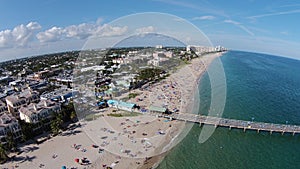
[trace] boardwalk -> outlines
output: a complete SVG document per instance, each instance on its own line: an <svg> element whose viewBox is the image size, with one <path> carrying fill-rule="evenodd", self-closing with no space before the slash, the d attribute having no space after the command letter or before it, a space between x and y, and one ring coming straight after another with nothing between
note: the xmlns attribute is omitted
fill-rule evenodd
<svg viewBox="0 0 300 169"><path fill-rule="evenodd" d="M260 122L245 121L241 120L231 119L222 118L209 116L197 115L193 114L177 113L178 114L164 115L163 116L163 117L168 118L184 121L202 124L207 124L212 125L216 127L220 126L223 127L227 127L230 129L235 128L245 130L243 131L250 130L256 130L257 132L264 131L270 132L271 134L274 132L278 132L283 134L286 133L290 133L294 135L298 133L300 133L300 126L294 125L277 124Z"/></svg>

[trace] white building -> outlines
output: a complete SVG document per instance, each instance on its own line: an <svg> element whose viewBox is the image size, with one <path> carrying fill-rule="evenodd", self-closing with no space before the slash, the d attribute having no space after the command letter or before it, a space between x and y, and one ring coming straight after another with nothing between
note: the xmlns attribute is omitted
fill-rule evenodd
<svg viewBox="0 0 300 169"><path fill-rule="evenodd" d="M172 58L173 56L173 52L169 51L165 52L164 51L164 55L169 58Z"/></svg>
<svg viewBox="0 0 300 169"><path fill-rule="evenodd" d="M158 67L159 65L160 59L159 58L157 59L153 59L148 61L147 63L148 65L152 65Z"/></svg>
<svg viewBox="0 0 300 169"><path fill-rule="evenodd" d="M169 51L164 52L162 51L158 52L154 52L152 56L153 56L154 59L166 57L171 58L173 57L173 52Z"/></svg>
<svg viewBox="0 0 300 169"><path fill-rule="evenodd" d="M105 70L105 66L101 65L99 66L94 66L86 67L81 69L81 72L92 71L90 70L96 71Z"/></svg>
<svg viewBox="0 0 300 169"><path fill-rule="evenodd" d="M113 107L118 109L130 112L133 112L135 107L136 107L136 104L132 103L125 102L114 100L108 100L107 102L109 106L109 107Z"/></svg>
<svg viewBox="0 0 300 169"><path fill-rule="evenodd" d="M9 114L10 113L14 116L18 118L19 116L18 110L21 106L26 105L30 103L36 102L40 101L38 92L30 90L31 89L27 89L17 94L6 97L6 101L8 109Z"/></svg>
<svg viewBox="0 0 300 169"><path fill-rule="evenodd" d="M226 50L224 47L218 46L214 47L206 46L199 46L193 45L189 45L186 47L186 51L189 52L193 51L197 54L201 54L200 55L205 53L214 52L220 52Z"/></svg>
<svg viewBox="0 0 300 169"><path fill-rule="evenodd" d="M137 51L130 51L129 50L128 55L133 56L137 54L139 52Z"/></svg>
<svg viewBox="0 0 300 169"><path fill-rule="evenodd" d="M198 53L200 54L209 52L213 52L215 51L215 47L205 46L199 46L189 45L186 47L186 51L188 52L193 51L198 54Z"/></svg>
<svg viewBox="0 0 300 169"><path fill-rule="evenodd" d="M7 142L7 134L10 133L12 134L15 141L19 141L21 140L23 135L21 129L20 125L19 124L17 119L10 114L5 113L1 115L0 116L0 143L2 144L6 144Z"/></svg>
<svg viewBox="0 0 300 169"><path fill-rule="evenodd" d="M41 101L38 103L32 103L26 106L21 107L19 110L20 115L20 119L25 121L26 123L30 123L34 124L38 123L42 120L45 119L49 122L52 117L52 113L58 113L61 111L61 107L60 103L53 102L48 100L43 100L45 101Z"/></svg>
<svg viewBox="0 0 300 169"><path fill-rule="evenodd" d="M164 47L162 45L156 45L156 47L154 48L161 49Z"/></svg>
<svg viewBox="0 0 300 169"><path fill-rule="evenodd" d="M41 71L34 73L34 77L35 79L39 79L39 80L47 78L48 76L52 74L52 72L48 70L45 70Z"/></svg>
<svg viewBox="0 0 300 169"><path fill-rule="evenodd" d="M131 61L127 58L116 58L111 61L115 64L117 63L120 64L129 64Z"/></svg>
<svg viewBox="0 0 300 169"><path fill-rule="evenodd" d="M5 103L3 103L0 99L0 115L5 114L3 113L8 113L8 109Z"/></svg>

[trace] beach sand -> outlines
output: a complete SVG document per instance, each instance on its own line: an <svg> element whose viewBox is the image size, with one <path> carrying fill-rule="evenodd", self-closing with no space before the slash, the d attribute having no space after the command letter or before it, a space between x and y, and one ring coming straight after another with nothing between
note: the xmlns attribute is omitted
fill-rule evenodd
<svg viewBox="0 0 300 169"><path fill-rule="evenodd" d="M150 168L160 162L170 149L180 141L179 134L186 129L186 123L175 120L168 120L164 118L159 118L152 114L146 114L130 117L117 117L107 116L108 113L114 113L111 108L103 113L98 113L104 115L88 122L81 120L81 126L73 130L64 131L62 135L57 136L39 145L35 144L28 145L21 148L25 151L16 157L16 161L5 163L2 167L11 168L16 165L20 168L47 168L51 169L65 167L69 168L73 167L78 168L103 168L110 166L117 169ZM145 89L137 89L131 92L141 93L137 97L130 100L145 108L151 105L160 106L167 105L170 110L176 109L183 113L193 113L193 109L195 101L193 95L198 86L199 79L203 75L207 68L214 59L222 55L222 53L207 54L200 58L193 59L190 64L188 64L179 69L164 80ZM91 163L86 165L81 165L75 162L76 157L81 159L85 157ZM92 144L98 146L93 148ZM143 101L136 101L139 99Z"/></svg>

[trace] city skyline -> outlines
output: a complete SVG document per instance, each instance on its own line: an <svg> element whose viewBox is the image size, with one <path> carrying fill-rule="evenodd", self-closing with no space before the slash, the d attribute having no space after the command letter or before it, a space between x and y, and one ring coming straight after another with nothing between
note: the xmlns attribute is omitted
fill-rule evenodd
<svg viewBox="0 0 300 169"><path fill-rule="evenodd" d="M41 2L32 0L27 2L9 1L3 1L0 9L1 13L0 18L2 22L0 26L0 60L3 61L27 56L71 50L75 50L82 49L87 39L96 34L99 38L112 37L120 37L127 34L133 29L137 33L151 32L160 29L154 25L145 23L145 27L137 27L131 28L133 24L119 26L109 24L121 17L138 13L149 12L166 13L181 18L194 25L206 35L213 45L221 45L233 50L239 50L272 54L300 59L300 57L295 50L300 47L300 35L297 29L297 19L300 15L300 4L295 1L257 1L253 0L245 1L232 1L230 3L217 0L212 2L204 1L195 1L191 0L185 2L169 0L129 1L128 2L118 1L102 3L97 1L82 2L52 1L45 1Z"/></svg>

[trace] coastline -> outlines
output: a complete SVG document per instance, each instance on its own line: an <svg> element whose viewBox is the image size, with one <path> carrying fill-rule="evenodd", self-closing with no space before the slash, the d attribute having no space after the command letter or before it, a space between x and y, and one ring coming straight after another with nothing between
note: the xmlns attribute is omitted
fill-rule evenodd
<svg viewBox="0 0 300 169"><path fill-rule="evenodd" d="M198 86L202 77L205 73L209 67L210 65L215 59L220 57L224 55L227 52L219 52L221 53L217 53L207 54L200 58L193 59L191 62L191 64L185 66L190 68L195 77L193 85L193 89L198 88ZM157 168L162 161L163 161L165 157L169 152L166 152L162 154L153 159L150 168ZM179 131L176 132L179 133L175 136L178 137L184 129L186 127L183 125L179 125L176 127L179 127ZM141 169L149 169L149 166L143 166L145 167L141 167ZM171 143L168 143L168 144L164 146L167 146ZM193 90L187 90L190 91L195 91ZM186 110L187 108L189 106L186 106Z"/></svg>
<svg viewBox="0 0 300 169"><path fill-rule="evenodd" d="M116 126L108 125L123 135L127 136L127 134L122 133L122 128L117 124L124 122L128 123L126 118L114 118L110 117L104 118L100 118L90 122L85 122L82 127L75 130L78 134L73 134L74 131L67 131L63 133L63 136L58 136L46 141L40 145L29 145L21 148L26 151L20 155L25 159L19 161L18 168L33 168L34 166L45 165L41 168L54 168L61 167L63 164L69 167L74 166L80 168L83 166L77 166L74 162L74 158L78 158L87 157L93 164L84 167L91 168L99 167L100 163L109 166L114 164L114 168L131 168L139 168L144 169L157 167L159 164L168 153L168 147L172 147L173 141L179 137L185 127L185 122L175 121L177 120L165 122L163 118L151 117L146 115L144 119L133 118L131 126L131 131L135 124L134 121L141 121L137 127L136 125L136 134L129 133L138 138L142 138L142 133L146 132L150 138L152 135L158 139L151 142L154 145L147 150L156 155L149 159L145 160L146 151L142 151L143 155L132 158L124 154L120 155L118 144L113 144L113 141L107 141L112 144L107 146L104 149L114 150L115 147L115 153L106 150L101 154L98 153L96 149L90 148L92 144L96 143L101 144L104 139L95 140L90 138L96 138L104 133L100 134L99 125L102 119L106 122L113 122ZM181 102L180 111L188 113L191 112L190 107L192 107L193 99L191 96L194 89L198 87L199 81L211 63L218 57L222 56L224 52L220 53L214 53L205 55L199 58L193 59L190 64L188 64L179 69L168 77L163 83L170 81L177 84L180 90ZM159 137L155 135L156 131L163 129L167 133L163 136ZM162 86L158 85L154 85L152 89L148 93L154 93ZM80 144L82 147L79 152L72 147L73 144ZM142 148L133 144L132 152L136 152ZM126 141L133 141L126 138L118 138L119 142L126 143ZM9 167L15 165L12 163L8 163L3 165ZM52 158L53 154L57 154L58 158ZM34 150L31 150L31 147L38 147ZM161 150L166 148L166 151L161 152ZM117 136L112 136L111 139L112 140ZM32 160L27 161L28 158ZM173 127L168 127L170 125ZM129 155L134 155L133 153Z"/></svg>

